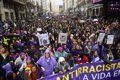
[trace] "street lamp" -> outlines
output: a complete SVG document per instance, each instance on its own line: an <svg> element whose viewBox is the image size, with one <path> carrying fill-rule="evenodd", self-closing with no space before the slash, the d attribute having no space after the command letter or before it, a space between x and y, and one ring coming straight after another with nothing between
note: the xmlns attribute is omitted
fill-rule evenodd
<svg viewBox="0 0 120 80"><path fill-rule="evenodd" d="M50 4L49 3L50 11L51 13L52 9L51 0L49 0Z"/></svg>
<svg viewBox="0 0 120 80"><path fill-rule="evenodd" d="M85 8L85 12L87 18L87 12L88 8L86 7Z"/></svg>

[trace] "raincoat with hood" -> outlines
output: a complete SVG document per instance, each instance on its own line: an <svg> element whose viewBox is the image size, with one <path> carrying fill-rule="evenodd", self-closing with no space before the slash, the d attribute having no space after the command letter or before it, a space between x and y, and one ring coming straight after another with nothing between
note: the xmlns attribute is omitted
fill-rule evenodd
<svg viewBox="0 0 120 80"><path fill-rule="evenodd" d="M38 64L45 69L44 74L44 76L52 75L56 66L57 63L54 57L50 56L50 52L49 49L45 49L47 50L45 51L43 56L39 58L38 62L37 60L37 64ZM44 55L49 54L49 58L44 57L46 56Z"/></svg>

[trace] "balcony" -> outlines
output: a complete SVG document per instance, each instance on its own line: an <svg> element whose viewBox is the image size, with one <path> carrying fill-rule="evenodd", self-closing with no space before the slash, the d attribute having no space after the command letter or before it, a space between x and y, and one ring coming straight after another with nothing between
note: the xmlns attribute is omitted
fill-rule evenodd
<svg viewBox="0 0 120 80"><path fill-rule="evenodd" d="M27 0L27 4L29 5L36 6L36 4L34 0Z"/></svg>
<svg viewBox="0 0 120 80"><path fill-rule="evenodd" d="M77 3L78 4L80 4L85 1L83 0L78 0Z"/></svg>
<svg viewBox="0 0 120 80"><path fill-rule="evenodd" d="M25 5L27 1L28 0L11 0L13 1L20 4Z"/></svg>
<svg viewBox="0 0 120 80"><path fill-rule="evenodd" d="M78 0L77 3L77 5L84 4L86 4L87 2L87 4L92 2L89 0Z"/></svg>

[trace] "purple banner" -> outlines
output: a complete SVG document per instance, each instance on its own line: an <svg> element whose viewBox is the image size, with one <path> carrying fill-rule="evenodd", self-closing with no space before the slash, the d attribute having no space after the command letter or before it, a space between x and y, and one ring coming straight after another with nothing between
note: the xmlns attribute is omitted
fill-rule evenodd
<svg viewBox="0 0 120 80"><path fill-rule="evenodd" d="M92 1L94 4L102 1L103 0L92 0Z"/></svg>
<svg viewBox="0 0 120 80"><path fill-rule="evenodd" d="M108 5L108 11L112 12L112 11L116 12L120 12L120 1L109 1L107 7Z"/></svg>
<svg viewBox="0 0 120 80"><path fill-rule="evenodd" d="M111 62L111 64L104 64L104 62L97 63L93 63L81 64L73 68L73 69L66 73L62 75L60 74L58 74L46 77L40 80L120 80L120 60L116 60L116 61Z"/></svg>

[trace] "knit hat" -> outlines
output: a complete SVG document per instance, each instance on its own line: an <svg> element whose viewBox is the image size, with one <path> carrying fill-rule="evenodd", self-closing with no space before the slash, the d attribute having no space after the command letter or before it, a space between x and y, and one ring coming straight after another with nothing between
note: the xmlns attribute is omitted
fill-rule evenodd
<svg viewBox="0 0 120 80"><path fill-rule="evenodd" d="M44 53L46 53L50 54L50 50L47 48Z"/></svg>
<svg viewBox="0 0 120 80"><path fill-rule="evenodd" d="M59 51L60 51L60 52L64 50L62 49L64 48L60 47L56 50Z"/></svg>
<svg viewBox="0 0 120 80"><path fill-rule="evenodd" d="M42 29L41 28L37 28L37 31L42 31Z"/></svg>
<svg viewBox="0 0 120 80"><path fill-rule="evenodd" d="M22 52L21 51L20 56L25 55L25 54L26 53Z"/></svg>
<svg viewBox="0 0 120 80"><path fill-rule="evenodd" d="M59 63L65 61L65 58L63 57L59 57L58 61Z"/></svg>
<svg viewBox="0 0 120 80"><path fill-rule="evenodd" d="M27 60L31 60L32 59L29 55L26 59Z"/></svg>

